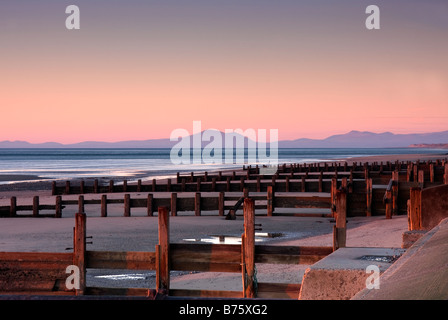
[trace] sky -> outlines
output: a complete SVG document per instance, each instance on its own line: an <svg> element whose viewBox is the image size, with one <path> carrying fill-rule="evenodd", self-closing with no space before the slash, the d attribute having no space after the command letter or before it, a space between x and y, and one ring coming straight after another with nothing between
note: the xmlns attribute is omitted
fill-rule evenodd
<svg viewBox="0 0 448 320"><path fill-rule="evenodd" d="M35 143L51 141L65 143L88 141L114 141L168 138L173 130L182 128L192 132L193 121L201 121L203 129L278 129L279 139L322 138L355 130L376 132L417 133L448 130L448 2L444 0L303 0L176 0L101 0L89 1L39 0L0 0L0 140L24 140ZM368 30L365 25L367 5L376 4L380 10L380 30ZM68 5L77 5L80 10L80 30L68 30L65 24L68 15L65 10Z"/></svg>

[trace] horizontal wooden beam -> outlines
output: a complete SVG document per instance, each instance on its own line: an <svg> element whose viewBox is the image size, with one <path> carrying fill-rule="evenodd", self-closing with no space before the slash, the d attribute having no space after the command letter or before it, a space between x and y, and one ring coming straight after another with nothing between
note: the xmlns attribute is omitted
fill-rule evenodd
<svg viewBox="0 0 448 320"><path fill-rule="evenodd" d="M86 258L87 268L121 269L140 270L155 270L155 263L156 261L155 252L132 252L96 251L86 251Z"/></svg>
<svg viewBox="0 0 448 320"><path fill-rule="evenodd" d="M243 294L242 291L210 290L204 290L174 289L170 289L169 294L170 296L187 297L191 297L214 298L243 298Z"/></svg>
<svg viewBox="0 0 448 320"><path fill-rule="evenodd" d="M301 284L274 283L269 283L259 282L257 290L257 298L270 299L292 299L297 300L299 295Z"/></svg>
<svg viewBox="0 0 448 320"><path fill-rule="evenodd" d="M150 289L142 288L118 288L96 287L86 287L86 291L85 294L88 295L93 295L102 296L106 295L129 296L148 296L149 290Z"/></svg>

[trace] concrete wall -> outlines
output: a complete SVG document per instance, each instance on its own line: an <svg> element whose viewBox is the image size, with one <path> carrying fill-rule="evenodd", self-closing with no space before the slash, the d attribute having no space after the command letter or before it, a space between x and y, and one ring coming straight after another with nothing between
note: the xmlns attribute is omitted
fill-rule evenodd
<svg viewBox="0 0 448 320"><path fill-rule="evenodd" d="M448 219L444 219L434 228L428 232L412 246L407 250L405 254L390 267L380 278L380 290L372 290L364 289L354 296L353 299L360 300L448 300Z"/></svg>

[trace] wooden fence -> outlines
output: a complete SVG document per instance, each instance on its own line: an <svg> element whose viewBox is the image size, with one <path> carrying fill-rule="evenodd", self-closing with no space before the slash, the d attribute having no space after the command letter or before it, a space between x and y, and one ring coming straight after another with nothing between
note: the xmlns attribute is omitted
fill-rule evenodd
<svg viewBox="0 0 448 320"><path fill-rule="evenodd" d="M131 216L131 208L146 208L148 217L160 206L167 206L173 216L181 212L191 211L200 216L202 211L216 211L222 216L227 210L231 210L241 196L228 195L227 192L250 192L252 197L256 202L255 209L266 209L268 216L276 214L275 208L310 208L323 209L316 215L325 216L331 214L332 195L335 189L347 179L347 216L360 216L383 215L390 219L394 214L407 214L407 202L410 198L411 188L436 186L447 182L448 163L444 159L433 162L400 163L372 164L365 163L362 167L355 163L351 167L349 172L343 171L350 168L345 164L320 166L320 164L279 166L277 174L271 176L271 180L256 174L260 168L245 168L246 173L238 176L235 171L227 172L227 176L220 173L214 176L206 174L197 176L192 173L188 177L178 176L175 183L167 182L163 184L154 180L151 185L142 185L141 181L136 185L128 185L126 181L121 186L115 186L112 180L107 189L101 189L96 181L93 186L88 187L82 182L77 186L72 186L68 180L62 190L53 183L53 193L74 194L78 193L105 192L91 199L85 199L81 194L77 200L62 199L62 195L56 195L54 204L40 204L39 196L34 197L32 204L18 205L16 197L11 197L9 206L0 206L0 217L22 217L26 216L41 217L52 216L61 218L63 208L67 206L79 206L78 212L84 212L84 205L101 205L101 216L108 216L108 204L122 204L124 208L123 216ZM122 192L126 191L122 199L108 198L108 192ZM143 194L150 190L158 194L148 193L143 199L139 195L131 197L131 193L138 191ZM158 195L169 191L169 197ZM194 195L186 195L181 192L190 192ZM296 211L295 215L305 215ZM186 177L192 181L186 183ZM395 169L392 173L387 169ZM24 211L32 212L24 215ZM205 196L202 192L209 192Z"/></svg>
<svg viewBox="0 0 448 320"><path fill-rule="evenodd" d="M0 252L0 290L2 294L110 295L143 296L156 299L161 296L182 296L252 298L274 298L297 299L301 284L273 283L260 283L256 281L255 263L296 264L313 264L338 248L345 246L346 191L343 186L336 191L335 202L336 225L334 229L334 246L318 247L255 245L255 201L249 197L244 200L244 231L241 245L170 243L169 212L167 207L158 207L159 241L153 252L86 251L86 225L87 219L85 213L77 213L75 217L74 240L74 248L72 253L50 253ZM213 272L230 272L242 274L242 291L202 290L177 290L170 288L170 274L171 270ZM89 287L86 282L86 271L90 268L109 269L156 270L156 288L111 288ZM66 269L70 264L79 267L79 288L69 290L65 284L68 275Z"/></svg>
<svg viewBox="0 0 448 320"><path fill-rule="evenodd" d="M418 181L418 171L423 171L426 181L433 183L443 183L448 166L446 159L442 160L419 162L389 162L385 164L371 163L358 164L354 162L350 167L347 162L330 165L327 163L302 164L279 165L275 174L260 174L260 168L243 167L242 171L230 171L211 173L206 172L199 174L192 172L187 175L182 175L178 172L175 178L161 182L154 179L148 183L143 184L141 179L130 185L126 179L120 184L116 185L112 179L107 185L100 185L98 180L94 180L93 185L87 185L83 180L74 186L67 180L63 186L59 186L53 181L52 195L125 192L221 192L242 191L246 188L251 192L266 192L268 186L273 185L276 192L329 192L331 187L331 179L347 178L350 182L360 180L366 181L370 177L375 185L387 185L394 170L403 173L401 180L407 182Z"/></svg>

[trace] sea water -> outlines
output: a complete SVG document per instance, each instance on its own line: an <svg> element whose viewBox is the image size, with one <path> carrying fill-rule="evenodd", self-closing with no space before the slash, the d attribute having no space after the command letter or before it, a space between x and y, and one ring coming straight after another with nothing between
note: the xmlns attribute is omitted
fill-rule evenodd
<svg viewBox="0 0 448 320"><path fill-rule="evenodd" d="M0 149L0 176L4 177L1 183L10 183L6 176L17 175L33 175L46 179L55 179L62 180L76 178L126 177L130 179L149 179L173 176L178 172L199 172L241 168L241 164L210 163L192 164L173 164L170 160L170 148L134 149L103 149L87 148L83 149L61 148L55 148L49 149L38 148L8 149ZM446 150L420 148L282 148L278 150L278 163L308 163L322 161L333 161L346 158L396 154L444 154Z"/></svg>

